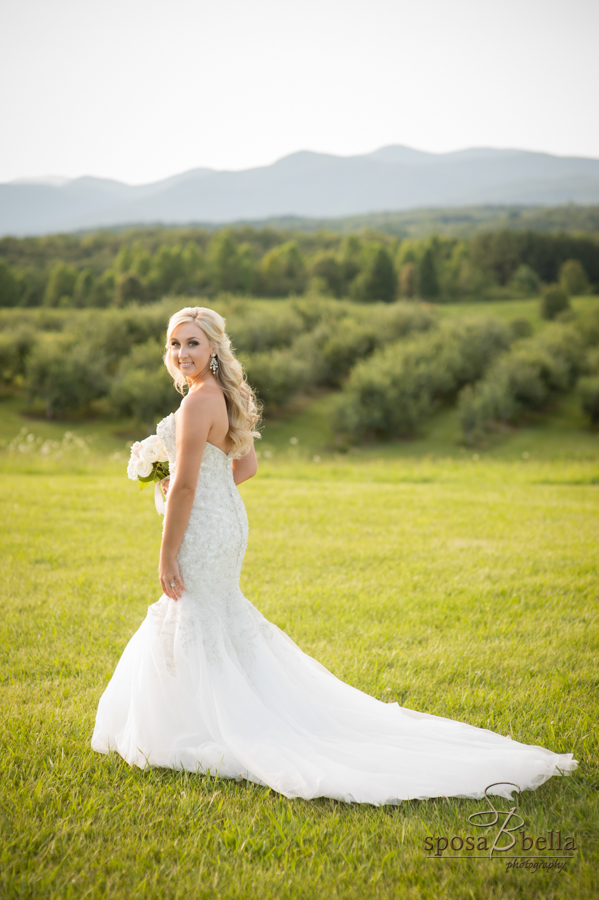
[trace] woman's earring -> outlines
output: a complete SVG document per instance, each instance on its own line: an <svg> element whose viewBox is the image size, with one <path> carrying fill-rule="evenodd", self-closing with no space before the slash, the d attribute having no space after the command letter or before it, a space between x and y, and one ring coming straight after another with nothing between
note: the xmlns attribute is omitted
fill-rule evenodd
<svg viewBox="0 0 599 900"><path fill-rule="evenodd" d="M218 370L218 361L216 355L217 354L213 354L212 357L210 364L210 368L212 372L213 375L217 375L216 374Z"/></svg>

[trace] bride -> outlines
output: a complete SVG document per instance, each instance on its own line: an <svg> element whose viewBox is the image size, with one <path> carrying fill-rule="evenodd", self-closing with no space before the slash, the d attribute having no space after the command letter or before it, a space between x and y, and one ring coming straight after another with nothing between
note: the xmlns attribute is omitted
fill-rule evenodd
<svg viewBox="0 0 599 900"><path fill-rule="evenodd" d="M253 443L259 416L254 396L233 353L223 318L209 308L186 308L173 315L168 326L165 363L181 394L188 388L178 411L158 423L158 434L167 449L171 471L158 572L163 593L128 644L99 703L92 747L99 752L117 751L130 765L166 767L247 780L267 786L289 798L328 797L343 801L380 805L443 796L482 798L486 787L495 784L490 792L509 797L515 783L521 790L536 788L552 776L570 772L578 765L571 754L560 754L463 723L382 702L345 683L307 655L280 629L270 622L240 593L239 578L248 536L247 518L237 485L253 476L258 468Z"/></svg>

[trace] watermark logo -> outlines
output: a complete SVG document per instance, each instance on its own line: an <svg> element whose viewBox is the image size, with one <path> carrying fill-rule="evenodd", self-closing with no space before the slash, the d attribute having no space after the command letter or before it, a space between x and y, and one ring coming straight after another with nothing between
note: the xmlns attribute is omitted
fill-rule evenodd
<svg viewBox="0 0 599 900"><path fill-rule="evenodd" d="M429 859L483 859L488 860L499 859L506 863L506 871L521 869L561 871L577 849L574 837L570 836L562 838L561 830L550 830L545 835L536 836L526 833L524 819L517 811L517 805L501 810L497 809L488 794L491 788L510 787L509 793L521 793L518 785L506 782L498 782L487 786L484 793L488 808L472 814L468 817L468 822L480 831L470 835L429 836L424 839L424 848ZM514 851L509 856L505 856L509 851Z"/></svg>

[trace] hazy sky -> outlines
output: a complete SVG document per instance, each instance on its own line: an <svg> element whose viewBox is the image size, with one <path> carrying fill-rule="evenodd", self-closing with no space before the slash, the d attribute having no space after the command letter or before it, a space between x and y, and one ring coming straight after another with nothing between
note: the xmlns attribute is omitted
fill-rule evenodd
<svg viewBox="0 0 599 900"><path fill-rule="evenodd" d="M599 0L254 0L0 0L0 182L22 176L94 174L140 184L199 166L234 170L267 163L301 148L346 155L365 152L393 142L437 152L476 146L515 147L599 158Z"/></svg>

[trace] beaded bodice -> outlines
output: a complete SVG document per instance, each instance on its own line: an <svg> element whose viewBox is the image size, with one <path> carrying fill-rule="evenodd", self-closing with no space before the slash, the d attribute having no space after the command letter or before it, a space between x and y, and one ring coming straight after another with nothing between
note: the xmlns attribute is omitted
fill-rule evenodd
<svg viewBox="0 0 599 900"><path fill-rule="evenodd" d="M230 455L226 453L207 441L203 454L198 481L198 488L202 485L209 490L214 490L219 483L227 487L231 481L234 485L232 470L233 461ZM176 414L171 414L157 424L157 433L168 454L171 478L175 475L176 469ZM201 495L196 491L195 506Z"/></svg>
<svg viewBox="0 0 599 900"><path fill-rule="evenodd" d="M207 442L203 453L192 510L178 556L186 590L196 596L207 597L208 586L213 586L212 596L222 596L222 589L226 586L237 586L248 535L248 526L246 512L233 477L233 459L214 445ZM173 413L158 423L157 432L168 454L171 479L176 473L176 417Z"/></svg>

